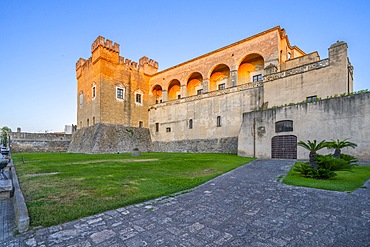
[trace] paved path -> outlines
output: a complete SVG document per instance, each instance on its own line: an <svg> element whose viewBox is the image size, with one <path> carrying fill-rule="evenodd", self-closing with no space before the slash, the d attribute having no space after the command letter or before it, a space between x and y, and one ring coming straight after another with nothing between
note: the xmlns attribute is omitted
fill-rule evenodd
<svg viewBox="0 0 370 247"><path fill-rule="evenodd" d="M13 204L12 199L3 199L1 200L0 201L0 246L1 246L3 242L4 244L8 241L12 239L13 236L16 229L15 221L14 220L15 218Z"/></svg>
<svg viewBox="0 0 370 247"><path fill-rule="evenodd" d="M23 235L25 246L143 246L337 246L369 246L370 240L370 200L369 189L360 189L352 194L286 186L277 182L278 176L287 174L294 161L270 160L258 160L212 180L188 193L169 198L163 198L146 203L110 211L57 226L43 229ZM15 242L12 246L19 246Z"/></svg>

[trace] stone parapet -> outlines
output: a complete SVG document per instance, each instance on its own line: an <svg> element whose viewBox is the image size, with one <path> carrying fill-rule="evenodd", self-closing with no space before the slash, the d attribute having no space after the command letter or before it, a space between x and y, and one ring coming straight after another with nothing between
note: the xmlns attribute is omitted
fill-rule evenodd
<svg viewBox="0 0 370 247"><path fill-rule="evenodd" d="M284 71L268 75L264 76L263 79L264 82L270 81L298 74L306 72L313 70L318 69L329 66L329 58L321 60L320 61L304 65L294 68Z"/></svg>

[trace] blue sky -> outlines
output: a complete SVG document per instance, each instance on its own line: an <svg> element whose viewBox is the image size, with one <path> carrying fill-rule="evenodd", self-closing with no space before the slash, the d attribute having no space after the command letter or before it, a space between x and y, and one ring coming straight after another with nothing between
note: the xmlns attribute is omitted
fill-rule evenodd
<svg viewBox="0 0 370 247"><path fill-rule="evenodd" d="M76 113L77 101L76 92L75 63L81 57L86 59L91 56L91 43L100 35L120 44L120 55L135 61L144 55L159 62L160 71L167 68L248 37L278 25L286 29L291 45L296 45L307 53L317 50L322 58L327 58L329 46L339 40L347 42L349 47L349 58L355 69L355 90L370 89L370 71L368 63L370 56L370 16L370 0L338 1L320 0L302 1L194 0L122 1L50 0L46 1L24 0L0 0L0 52L1 56L0 65L0 89L2 101L0 119L0 127L8 125L14 132L18 126L25 132L47 132L63 131L65 124L76 124Z"/></svg>

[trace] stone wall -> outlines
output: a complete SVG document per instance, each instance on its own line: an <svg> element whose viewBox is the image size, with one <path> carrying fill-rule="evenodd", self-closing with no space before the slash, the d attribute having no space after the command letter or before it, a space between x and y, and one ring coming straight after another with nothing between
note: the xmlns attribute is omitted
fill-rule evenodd
<svg viewBox="0 0 370 247"><path fill-rule="evenodd" d="M237 153L237 147L238 141L237 137L228 137L230 138L208 139L200 139L186 140L167 142L158 142L156 141L152 143L152 152L178 152L201 153L233 153L233 154Z"/></svg>
<svg viewBox="0 0 370 247"><path fill-rule="evenodd" d="M249 112L243 114L243 120L238 139L238 154L242 156L252 156L254 155L258 158L271 158L271 145L273 137L281 135L292 135L296 136L298 141L317 140L316 141L337 139L342 140L346 139L359 145L354 149L350 148L346 148L341 152L353 155L363 161L370 161L370 93L361 94L335 98L331 98L309 103L303 103L290 106L275 108L262 111ZM275 133L275 123L284 120L293 120L293 131ZM297 159L308 159L308 151L300 147L297 147ZM332 150L323 149L318 152L324 154L333 152Z"/></svg>
<svg viewBox="0 0 370 247"><path fill-rule="evenodd" d="M11 151L15 153L18 152L66 152L73 136L69 134L40 133L36 133L14 132L10 132L10 139Z"/></svg>
<svg viewBox="0 0 370 247"><path fill-rule="evenodd" d="M80 129L73 134L73 138L68 150L68 152L77 153L108 153L131 152L134 148L138 148L140 151L149 152L151 143L149 130L145 128L138 128L121 125L105 124L100 123L93 126Z"/></svg>

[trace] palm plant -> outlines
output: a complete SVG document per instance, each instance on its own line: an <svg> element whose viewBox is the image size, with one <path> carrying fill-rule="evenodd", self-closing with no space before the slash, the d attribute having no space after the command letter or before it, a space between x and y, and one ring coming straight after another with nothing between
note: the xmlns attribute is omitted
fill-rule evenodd
<svg viewBox="0 0 370 247"><path fill-rule="evenodd" d="M352 142L348 141L348 139L341 141L338 139L336 140L332 140L332 141L327 143L327 148L330 148L335 149L333 156L335 158L340 158L341 153L341 149L346 147L350 147L354 148L358 145Z"/></svg>
<svg viewBox="0 0 370 247"><path fill-rule="evenodd" d="M319 143L318 144L316 140L315 139L312 143L309 139L306 144L304 141L300 141L296 144L310 151L309 156L309 163L311 167L315 170L317 169L317 160L316 162L317 156L318 156L317 151L323 148L327 147L327 142L324 140Z"/></svg>

